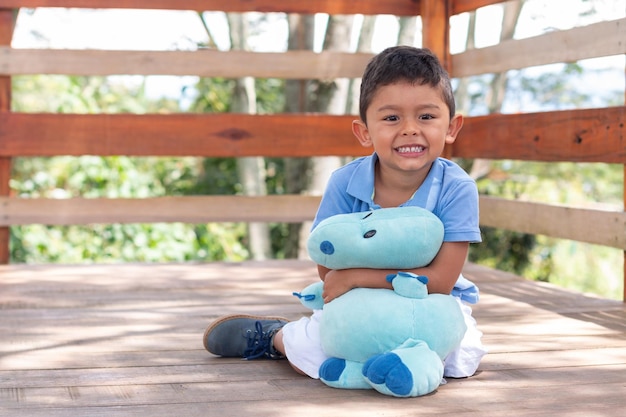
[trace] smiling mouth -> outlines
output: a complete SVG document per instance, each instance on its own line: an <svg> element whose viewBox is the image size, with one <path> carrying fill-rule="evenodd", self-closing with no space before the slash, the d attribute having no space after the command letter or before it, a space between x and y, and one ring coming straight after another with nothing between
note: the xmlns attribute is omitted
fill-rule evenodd
<svg viewBox="0 0 626 417"><path fill-rule="evenodd" d="M402 146L404 147L400 147L396 148L396 151L400 153L417 153L425 151L425 147L421 146Z"/></svg>

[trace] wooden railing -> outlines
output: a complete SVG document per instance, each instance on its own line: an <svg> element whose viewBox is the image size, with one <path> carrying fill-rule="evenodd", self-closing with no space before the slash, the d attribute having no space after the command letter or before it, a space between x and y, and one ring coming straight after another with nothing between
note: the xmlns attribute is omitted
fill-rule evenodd
<svg viewBox="0 0 626 417"><path fill-rule="evenodd" d="M219 114L86 114L24 114L10 111L11 76L33 74L109 75L120 74L166 75L196 75L204 77L274 77L288 79L358 78L371 54L295 51L280 53L197 51L119 51L19 49L10 48L15 7L158 8L162 9L242 11L278 11L300 13L421 15L423 23L423 43L440 55L455 78L539 65L626 53L626 19L604 22L527 39L506 41L495 46L449 55L449 16L499 1L455 0L332 1L328 2L302 1L279 2L266 0L187 0L93 0L0 0L0 261L8 262L8 227L21 224L91 224L95 223L253 221L296 222L312 219L319 197L289 195L258 197L228 196L170 197L143 199L23 199L10 196L9 184L11 161L14 157L69 155L198 156L244 157L249 156L296 157L330 155L355 157L370 152L355 141L349 128L353 115L295 114L255 115ZM594 162L623 164L626 177L626 106L597 109L584 109L512 115L498 114L467 118L461 136L446 155L453 157L546 161ZM481 197L481 225L599 244L626 250L626 213L576 208Z"/></svg>

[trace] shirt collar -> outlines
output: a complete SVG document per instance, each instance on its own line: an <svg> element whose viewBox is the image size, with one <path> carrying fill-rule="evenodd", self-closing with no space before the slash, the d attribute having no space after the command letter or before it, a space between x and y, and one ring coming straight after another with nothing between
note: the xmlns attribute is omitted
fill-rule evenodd
<svg viewBox="0 0 626 417"><path fill-rule="evenodd" d="M351 177L347 187L347 193L353 197L368 204L373 209L381 208L373 201L374 191L374 187L375 169L378 158L376 152L365 158L363 162L357 166ZM437 158L434 162L428 174L423 183L411 198L401 206L409 205L413 206L426 207L430 206L429 199L431 192L441 181L443 173L443 167Z"/></svg>

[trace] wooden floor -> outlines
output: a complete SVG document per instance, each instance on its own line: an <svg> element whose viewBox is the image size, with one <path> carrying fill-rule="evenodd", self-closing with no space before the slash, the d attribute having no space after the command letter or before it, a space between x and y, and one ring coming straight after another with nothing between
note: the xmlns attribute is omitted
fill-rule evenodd
<svg viewBox="0 0 626 417"><path fill-rule="evenodd" d="M295 319L308 312L290 294L317 279L314 267L310 262L274 261L261 263L61 266L0 266L0 416L82 417L89 416L148 416L152 417L237 416L481 416L570 416L575 417L624 416L626 404L626 309L623 303L577 294L473 265L467 265L465 275L480 285L482 299L473 311L490 352L484 359L477 375L469 379L451 380L432 395L410 399L389 398L373 391L336 390L292 372L285 361L247 361L214 357L202 349L202 331L213 318L226 313L273 314Z"/></svg>

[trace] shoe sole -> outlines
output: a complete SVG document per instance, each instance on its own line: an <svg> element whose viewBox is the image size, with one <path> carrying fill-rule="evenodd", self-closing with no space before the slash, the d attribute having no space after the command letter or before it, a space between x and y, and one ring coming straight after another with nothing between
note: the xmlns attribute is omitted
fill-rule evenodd
<svg viewBox="0 0 626 417"><path fill-rule="evenodd" d="M203 344L205 349L209 352L215 354L209 350L207 344L208 338L208 334L217 326L225 321L229 320L242 318L244 319L267 320L278 320L288 322L290 321L286 318L278 316L262 316L258 315L236 314L232 315L227 315L219 317L210 325L206 329L203 336Z"/></svg>

